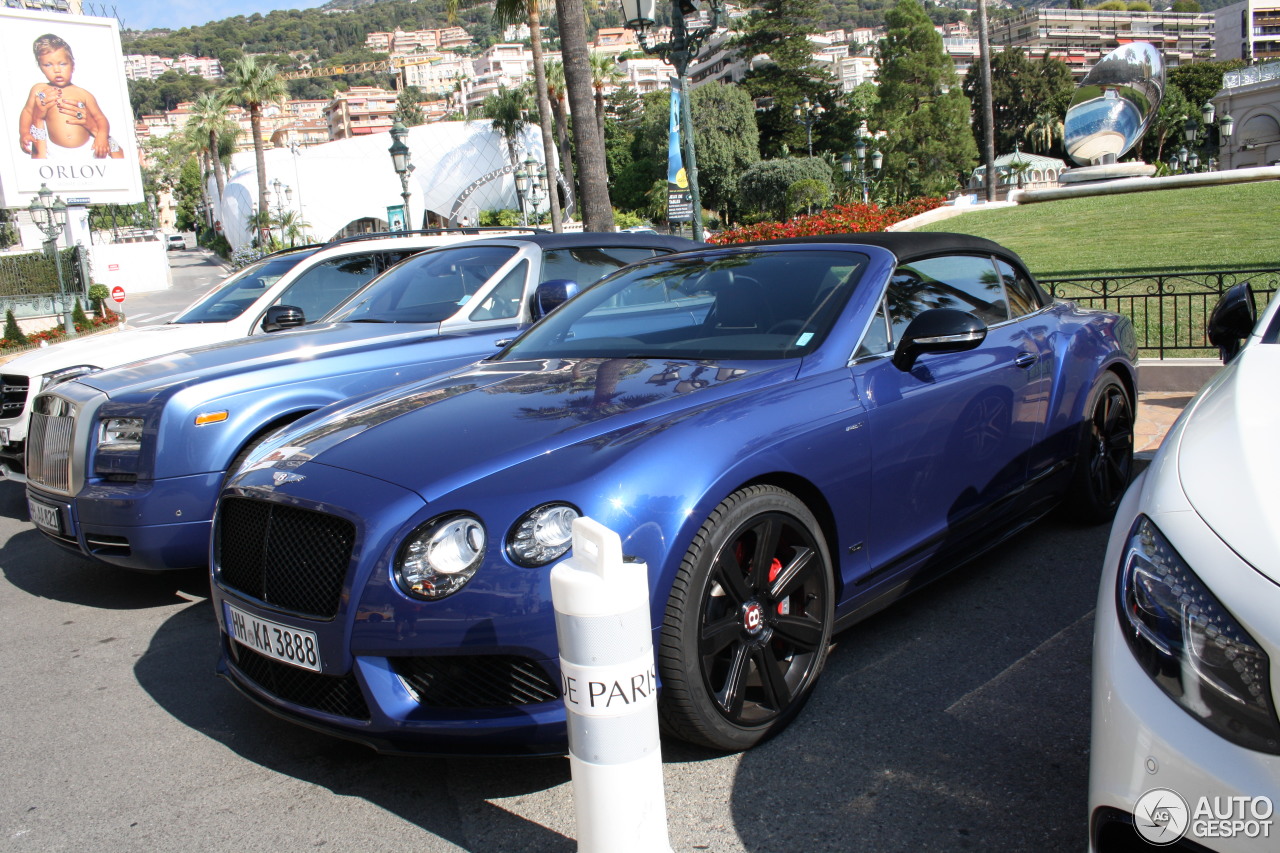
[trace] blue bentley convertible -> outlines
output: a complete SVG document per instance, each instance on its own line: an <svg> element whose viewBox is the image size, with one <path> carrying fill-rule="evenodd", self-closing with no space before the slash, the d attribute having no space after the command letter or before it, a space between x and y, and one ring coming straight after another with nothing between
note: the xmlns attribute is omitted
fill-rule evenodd
<svg viewBox="0 0 1280 853"><path fill-rule="evenodd" d="M566 303L493 357L445 375L320 410L259 447L223 490L215 522L212 577L222 645L220 672L248 697L282 717L386 751L437 753L553 753L566 748L549 569L569 550L571 520L588 515L621 535L624 553L648 564L663 723L669 734L724 750L746 749L791 721L817 683L832 634L991 547L1060 504L1085 520L1102 521L1113 512L1130 477L1136 341L1126 318L1050 301L1014 254L988 241L956 234L854 235L704 249L625 268Z"/></svg>

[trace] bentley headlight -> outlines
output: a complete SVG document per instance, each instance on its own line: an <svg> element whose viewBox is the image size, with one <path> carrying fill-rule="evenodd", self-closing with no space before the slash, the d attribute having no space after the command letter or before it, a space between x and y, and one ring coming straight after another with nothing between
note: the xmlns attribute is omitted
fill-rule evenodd
<svg viewBox="0 0 1280 853"><path fill-rule="evenodd" d="M99 372L102 368L91 365L76 365L53 371L44 375L41 382L42 391L67 381L86 375Z"/></svg>
<svg viewBox="0 0 1280 853"><path fill-rule="evenodd" d="M408 595L427 600L440 599L461 589L475 573L482 561L486 542L485 528L477 518L464 514L455 514L434 519L416 528L401 547L395 565L396 580Z"/></svg>
<svg viewBox="0 0 1280 853"><path fill-rule="evenodd" d="M581 515L577 509L567 504L555 503L540 506L526 513L513 527L508 536L507 546L508 554L516 564L527 567L539 567L558 559L568 551L572 542L572 522Z"/></svg>
<svg viewBox="0 0 1280 853"><path fill-rule="evenodd" d="M1206 726L1240 747L1280 755L1280 727L1271 696L1269 656L1212 594L1148 517L1139 516L1130 532L1119 576L1117 602L1122 629L1132 653L1146 672L1171 699Z"/></svg>
<svg viewBox="0 0 1280 853"><path fill-rule="evenodd" d="M144 418L120 417L101 418L100 423L98 442L98 449L102 451L135 452L140 449L141 439L144 426Z"/></svg>

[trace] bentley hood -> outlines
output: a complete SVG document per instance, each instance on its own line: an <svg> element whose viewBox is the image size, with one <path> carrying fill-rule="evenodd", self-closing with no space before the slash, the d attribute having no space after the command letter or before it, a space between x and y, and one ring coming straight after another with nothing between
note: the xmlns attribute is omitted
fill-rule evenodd
<svg viewBox="0 0 1280 853"><path fill-rule="evenodd" d="M1190 412L1177 447L1177 468L1182 487L1193 508L1228 546L1273 581L1280 584L1280 491L1276 486L1276 476L1280 469L1280 444L1275 437L1280 418L1280 397L1275 392L1275 378L1280 372L1280 345L1255 343L1245 348L1237 359L1207 389Z"/></svg>
<svg viewBox="0 0 1280 853"><path fill-rule="evenodd" d="M247 467L299 468L311 461L372 476L422 494L427 499L462 484L571 445L656 431L738 395L795 378L800 360L760 362L655 361L643 359L552 359L530 361L481 363L447 376L382 392L345 407L325 409L272 442Z"/></svg>
<svg viewBox="0 0 1280 853"><path fill-rule="evenodd" d="M431 353L417 353L413 358L419 362L429 357L454 358L467 355L478 360L496 351L494 342L515 327L487 331L483 333L439 335L439 324L372 324L347 323L307 326L294 330L232 341L211 346L185 350L82 377L78 380L116 399L128 393L145 392L146 396L199 383L295 365L300 366L296 380L313 379L319 375L357 371L362 357L373 367L385 362L384 350L431 341Z"/></svg>

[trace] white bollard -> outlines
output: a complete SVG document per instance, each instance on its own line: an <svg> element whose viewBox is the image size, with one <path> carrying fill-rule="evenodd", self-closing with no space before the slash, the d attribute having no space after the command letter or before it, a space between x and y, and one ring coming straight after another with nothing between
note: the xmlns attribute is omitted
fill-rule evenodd
<svg viewBox="0 0 1280 853"><path fill-rule="evenodd" d="M656 697L657 682L650 623L646 564L623 562L620 536L596 521L584 517L573 520L573 554L552 569L550 577L560 653L561 681L567 716L569 752L577 821L578 853L663 853L671 850L667 829Z"/></svg>

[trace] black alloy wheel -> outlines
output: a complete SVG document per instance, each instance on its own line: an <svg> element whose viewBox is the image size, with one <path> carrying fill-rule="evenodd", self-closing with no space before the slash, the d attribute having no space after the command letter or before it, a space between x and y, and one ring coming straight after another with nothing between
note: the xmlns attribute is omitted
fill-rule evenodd
<svg viewBox="0 0 1280 853"><path fill-rule="evenodd" d="M1134 410L1127 390L1115 375L1109 372L1101 377L1091 393L1086 419L1083 423L1074 481L1068 500L1069 509L1080 520L1091 523L1102 523L1112 519L1133 474Z"/></svg>
<svg viewBox="0 0 1280 853"><path fill-rule="evenodd" d="M819 677L830 643L834 596L831 562L824 536L814 516L796 496L774 486L751 486L734 493L713 511L696 536L675 580L664 622L659 659L663 680L660 708L666 729L682 739L727 751L742 751L781 730L802 708Z"/></svg>

